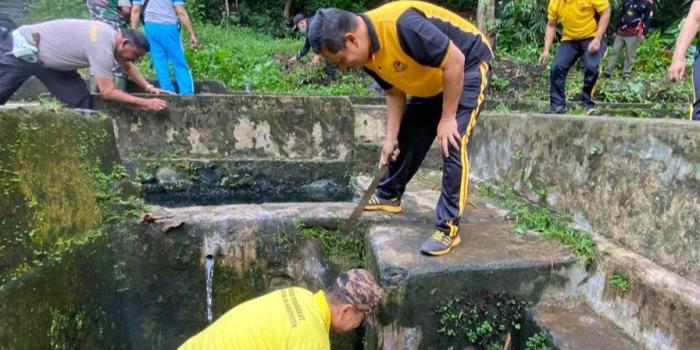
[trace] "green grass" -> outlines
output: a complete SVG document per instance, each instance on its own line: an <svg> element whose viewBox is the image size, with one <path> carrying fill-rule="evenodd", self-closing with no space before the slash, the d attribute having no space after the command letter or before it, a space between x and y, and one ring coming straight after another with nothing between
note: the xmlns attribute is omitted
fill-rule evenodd
<svg viewBox="0 0 700 350"><path fill-rule="evenodd" d="M317 226L310 226L298 221L294 222L301 240L314 239L319 240L323 247L325 255L329 261L344 270L357 267L367 268L367 266L364 242L364 233L367 228L365 224L358 225L358 228L346 236L341 234L338 230L332 230L325 227Z"/></svg>
<svg viewBox="0 0 700 350"><path fill-rule="evenodd" d="M313 54L309 54L302 63L291 67L287 66L287 59L303 47L303 41L299 38L275 38L252 29L234 26L227 27L205 23L194 23L202 47L197 52L187 49L186 54L196 80L212 79L222 81L232 90L243 90L247 82L255 92L276 93L290 93L320 95L368 95L367 86L372 80L360 71L339 73L336 82L327 83L324 64L314 67L308 63ZM666 82L666 70L669 63L668 53L672 48L675 41L675 33L653 32L640 47L634 73L630 79L619 77L619 68L611 78L599 80L594 99L601 102L672 103L689 103L692 97L692 89L690 79L677 84ZM549 68L540 68L524 72L528 77L528 86L510 86L509 76L500 76L496 65L496 69L491 84L495 96L510 89L518 89L517 94L523 98L544 101L549 100ZM23 22L28 23L57 18L88 18L88 13L83 1L73 0L35 0ZM536 64L542 49L538 43L529 43L496 48L499 56L528 64ZM579 64L570 71L567 81L567 96L569 100L579 93L582 80L582 70ZM149 78L155 77L148 56L139 65L139 69ZM189 45L187 37L183 35L184 45ZM633 113L638 117L643 117L645 113ZM552 59L556 51L556 44L551 53Z"/></svg>
<svg viewBox="0 0 700 350"><path fill-rule="evenodd" d="M287 64L288 59L303 47L304 41L300 38L275 38L249 28L233 26L222 26L206 23L193 23L201 48L196 51L190 50L188 35L183 32L183 44L187 47L186 56L195 80L218 80L223 82L232 90L244 90L245 85L249 84L253 91L269 93L288 93L322 95L368 95L367 87L372 79L359 70L348 72L338 72L335 82L329 83L326 78L325 62L315 67L309 63L313 55L313 50L299 63L293 66ZM22 23L31 23L59 18L89 18L84 1L72 0L37 0L31 6ZM151 79L155 77L149 54L137 66L146 77Z"/></svg>
<svg viewBox="0 0 700 350"><path fill-rule="evenodd" d="M625 276L621 274L617 273L613 273L611 277L610 277L608 281L610 286L616 290L623 293L629 290L629 279Z"/></svg>
<svg viewBox="0 0 700 350"><path fill-rule="evenodd" d="M297 65L289 66L286 60L303 47L304 42L300 39L284 38L280 39L257 33L251 29L240 27L225 27L208 24L198 24L197 29L201 47L198 51L187 50L186 54L195 79L209 79L222 80L231 90L243 90L248 83L252 90L262 92L331 95L368 95L366 88L371 79L359 71L351 72L338 72L335 82L329 83L326 78L325 63L313 67L309 62L313 56L312 51ZM150 64L141 64L141 68L152 76Z"/></svg>
<svg viewBox="0 0 700 350"><path fill-rule="evenodd" d="M32 23L54 19L63 18L88 18L89 14L84 0L35 0L32 1L27 13L21 21L23 23Z"/></svg>
<svg viewBox="0 0 700 350"><path fill-rule="evenodd" d="M519 234L523 234L529 231L536 231L542 233L547 239L557 239L575 252L583 262L588 265L594 262L596 257L596 245L592 238L586 233L570 227L571 219L567 216L553 212L543 205L531 203L519 196L511 187L505 186L498 188L491 184L485 184L479 188L481 195L487 198L493 198L510 211L515 221L514 231Z"/></svg>
<svg viewBox="0 0 700 350"><path fill-rule="evenodd" d="M47 97L43 96L39 98L39 103L40 107L47 109L59 109L65 106L64 105L63 103L57 99L53 97Z"/></svg>

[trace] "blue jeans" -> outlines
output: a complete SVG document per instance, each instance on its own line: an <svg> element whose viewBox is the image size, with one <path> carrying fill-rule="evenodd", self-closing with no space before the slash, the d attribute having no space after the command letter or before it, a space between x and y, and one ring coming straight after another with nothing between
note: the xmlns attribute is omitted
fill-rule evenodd
<svg viewBox="0 0 700 350"><path fill-rule="evenodd" d="M157 76L160 88L173 92L177 92L181 95L186 96L193 95L194 91L194 86L191 72L186 60L178 26L174 24L163 24L148 22L145 25L145 33L150 45L153 66ZM178 88L177 91L175 88L170 77L169 67L169 63L172 63Z"/></svg>

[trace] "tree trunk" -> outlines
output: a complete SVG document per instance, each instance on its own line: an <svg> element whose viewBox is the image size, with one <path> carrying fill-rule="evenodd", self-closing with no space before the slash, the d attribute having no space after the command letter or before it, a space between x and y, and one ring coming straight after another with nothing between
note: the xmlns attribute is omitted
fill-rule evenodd
<svg viewBox="0 0 700 350"><path fill-rule="evenodd" d="M284 18L289 19L291 18L290 13L292 2L292 0L286 0L285 3L283 11L283 14Z"/></svg>
<svg viewBox="0 0 700 350"><path fill-rule="evenodd" d="M486 35L492 47L495 47L494 37L495 15L495 0L478 0L477 13L477 21L478 29L485 35Z"/></svg>
<svg viewBox="0 0 700 350"><path fill-rule="evenodd" d="M226 13L225 24L227 26L229 25L230 15L230 13L229 0L225 0L225 9Z"/></svg>

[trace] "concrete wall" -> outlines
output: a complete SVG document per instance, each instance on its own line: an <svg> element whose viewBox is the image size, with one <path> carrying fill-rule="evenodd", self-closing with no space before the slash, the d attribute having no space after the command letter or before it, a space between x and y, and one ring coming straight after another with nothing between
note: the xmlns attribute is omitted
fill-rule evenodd
<svg viewBox="0 0 700 350"><path fill-rule="evenodd" d="M170 204L174 202L185 203L189 197L195 203L236 202L235 196L246 202L257 201L283 200L285 196L294 200L342 200L350 197L349 183L352 170L352 153L354 141L353 110L348 98L320 97L295 97L280 95L229 94L225 95L199 95L195 97L165 97L169 104L167 110L157 113L101 100L96 101L97 108L112 116L119 149L130 169L141 176L145 193L158 197L157 202Z"/></svg>
<svg viewBox="0 0 700 350"><path fill-rule="evenodd" d="M107 344L119 344L124 327L119 327L121 313L113 273L115 264L109 253L109 245L101 236L104 217L115 215L102 204L107 189L102 182L105 174L110 174L114 166L120 162L110 120L103 115L83 115L67 110L50 110L35 108L0 108L0 315L0 349L19 349L74 348L74 343L89 348L108 349Z"/></svg>
<svg viewBox="0 0 700 350"><path fill-rule="evenodd" d="M517 191L536 201L540 199L539 193L547 192L546 200L552 209L572 215L577 221L619 244L695 281L700 280L700 125L685 121L623 118L585 117L482 113L470 141L471 175L473 179L501 184L514 184ZM370 155L377 153L383 139L385 110L383 106L355 105L356 118L355 131L358 142L362 147L371 148ZM439 153L432 149L422 167L438 169L440 165Z"/></svg>
<svg viewBox="0 0 700 350"><path fill-rule="evenodd" d="M485 115L480 120L471 143L472 178L503 184L513 184L517 191L537 201L544 192L547 204L555 210L572 215L577 222L623 246L697 282L700 278L700 125L691 122L592 117L556 117L541 115Z"/></svg>
<svg viewBox="0 0 700 350"><path fill-rule="evenodd" d="M53 111L41 109L20 109L0 108L0 218L0 282L6 278L5 274L32 264L35 254L52 249L53 245L63 240L80 237L100 224L102 213L97 207L96 192L100 190L94 177L95 171L111 172L112 166L120 162L109 118L97 115L87 116L65 110Z"/></svg>
<svg viewBox="0 0 700 350"><path fill-rule="evenodd" d="M141 154L170 152L180 156L204 158L267 159L280 159L345 160L349 159L353 141L353 113L349 100L341 98L297 97L252 95L208 95L194 97L166 98L170 107L161 114L97 99L96 107L113 117L120 150L124 157L129 158Z"/></svg>
<svg viewBox="0 0 700 350"><path fill-rule="evenodd" d="M353 106L355 115L354 126L355 142L354 157L356 170L362 172L374 172L377 164L379 160L379 156L385 136L386 110L385 105L357 104ZM434 143L426 158L423 163L423 167L434 169L441 169L443 160L441 155ZM369 99L354 99L360 102L373 102Z"/></svg>

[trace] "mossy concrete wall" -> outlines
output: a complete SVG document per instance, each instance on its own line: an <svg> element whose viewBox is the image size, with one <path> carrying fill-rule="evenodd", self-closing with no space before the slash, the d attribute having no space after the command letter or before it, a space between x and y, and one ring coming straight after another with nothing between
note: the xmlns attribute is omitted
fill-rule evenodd
<svg viewBox="0 0 700 350"><path fill-rule="evenodd" d="M55 243L63 240L77 238L89 231L98 227L103 215L97 207L96 193L98 189L95 177L96 172L111 172L112 167L119 162L119 158L110 120L102 115L83 115L65 110L53 111L42 109L6 109L0 109L0 200L0 210L3 214L0 223L0 274L4 277L14 271L20 272L30 267L37 256L51 250Z"/></svg>
<svg viewBox="0 0 700 350"><path fill-rule="evenodd" d="M323 245L318 240L302 237L295 228L294 220L320 211L327 221L341 206L337 205L322 209L313 203L295 205L278 203L261 205L234 205L210 207L168 208L153 207L149 215L156 220L128 226L120 230L118 237L124 237L115 249L121 261L120 271L125 275L120 292L129 339L129 347L135 349L173 349L206 327L206 256L211 253L215 259L213 282L213 317L217 319L236 305L274 290L291 286L299 286L314 291L324 288L336 274L338 268L325 255ZM351 338L332 337L334 342L347 341L353 346L335 345L333 349L357 349L358 340ZM214 244L222 248L217 251L209 250ZM314 219L324 219L314 215Z"/></svg>
<svg viewBox="0 0 700 350"><path fill-rule="evenodd" d="M113 261L102 225L107 214L99 203L105 189L103 179L120 162L110 120L99 114L84 115L65 110L0 108L0 260L0 347L11 349L73 348L77 343L89 348L118 349L123 333L121 307L118 303Z"/></svg>
<svg viewBox="0 0 700 350"><path fill-rule="evenodd" d="M142 183L147 194L157 195L161 198L196 197L196 202L212 203L216 200L206 200L206 193L215 193L218 198L241 196L247 199L255 197L265 200L286 192L296 200L338 200L350 198L349 183L352 170L353 130L353 110L348 98L318 97L297 97L278 95L231 94L227 95L201 95L193 97L164 97L169 103L167 110L158 113L97 99L96 106L112 117L120 151L126 162Z"/></svg>
<svg viewBox="0 0 700 350"><path fill-rule="evenodd" d="M138 207L118 212L109 208L124 206L122 197L114 197L103 177L120 163L111 120L101 115L84 115L62 110L1 109L0 114L2 195L0 204L3 211L1 239L4 245L0 259L3 269L0 300L0 348L23 349L173 349L206 326L205 259L207 243L213 240L224 246L216 262L214 293L215 316L219 316L239 303L274 289L292 285L318 289L324 286L336 268L325 258L322 243L312 239L302 239L296 232L292 219L315 214L320 205L248 205L165 210L151 212L155 222L136 220ZM360 341L355 334L344 338L334 338L335 348L356 348ZM322 211L327 217L343 208L337 205Z"/></svg>
<svg viewBox="0 0 700 350"><path fill-rule="evenodd" d="M576 222L696 282L700 281L700 125L687 121L623 119L619 118L528 115L484 115L479 121L470 145L471 175L475 179L503 184L512 184L517 191L536 201L543 198L552 209L572 215Z"/></svg>

